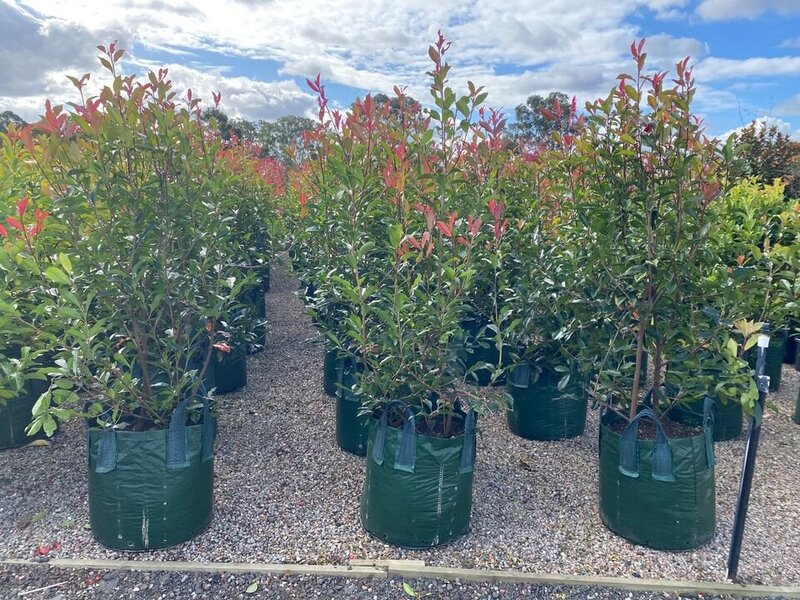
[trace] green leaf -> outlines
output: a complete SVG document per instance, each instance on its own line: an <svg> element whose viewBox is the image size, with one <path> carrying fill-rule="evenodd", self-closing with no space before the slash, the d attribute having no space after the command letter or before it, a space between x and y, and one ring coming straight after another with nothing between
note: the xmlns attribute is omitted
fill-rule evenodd
<svg viewBox="0 0 800 600"><path fill-rule="evenodd" d="M390 241L393 247L397 248L402 240L403 234L403 228L400 223L396 223L390 227L389 232Z"/></svg>
<svg viewBox="0 0 800 600"><path fill-rule="evenodd" d="M47 437L52 437L56 430L57 426L56 421L49 414L44 417L43 424L43 428Z"/></svg>
<svg viewBox="0 0 800 600"><path fill-rule="evenodd" d="M410 597L416 597L416 593L409 583L407 582L403 582L403 592Z"/></svg>
<svg viewBox="0 0 800 600"><path fill-rule="evenodd" d="M67 274L72 275L73 269L71 262L68 256L63 253L59 253L59 262Z"/></svg>
<svg viewBox="0 0 800 600"><path fill-rule="evenodd" d="M258 584L259 583L255 582L248 586L247 589L244 591L248 594L254 594L258 589Z"/></svg>
<svg viewBox="0 0 800 600"><path fill-rule="evenodd" d="M69 284L70 282L69 278L64 272L54 266L50 266L45 271L45 275L52 281L56 283L63 284Z"/></svg>

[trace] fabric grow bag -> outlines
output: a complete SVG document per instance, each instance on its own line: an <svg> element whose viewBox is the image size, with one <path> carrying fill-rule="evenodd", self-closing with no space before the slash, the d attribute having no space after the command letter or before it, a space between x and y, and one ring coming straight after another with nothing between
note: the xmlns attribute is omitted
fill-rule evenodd
<svg viewBox="0 0 800 600"><path fill-rule="evenodd" d="M6 400L4 404L0 406L0 450L23 446L37 439L47 439L46 433L40 429L34 436L28 436L25 430L32 420L32 409L41 394L47 390L49 385L47 381L37 380L29 380L26 384L24 392L16 397Z"/></svg>
<svg viewBox="0 0 800 600"><path fill-rule="evenodd" d="M168 429L138 432L91 427L86 429L90 523L94 537L102 545L119 550L144 551L172 546L190 539L204 530L213 518L213 442L215 422L204 400L203 424L186 426L187 398L176 408Z"/></svg>
<svg viewBox="0 0 800 600"><path fill-rule="evenodd" d="M360 509L361 521L367 531L381 540L394 545L411 548L427 548L450 542L467 533L471 511L473 471L475 452L475 412L470 410L464 417L464 434L450 438L441 438L417 434L415 427L415 416L406 406L403 429L388 427L387 416L394 405L404 406L398 401L394 401L385 407L380 417L370 419L366 474Z"/></svg>
<svg viewBox="0 0 800 600"><path fill-rule="evenodd" d="M743 417L742 406L737 402L731 401L723 403L714 398L713 438L715 442L732 440L740 436L743 428ZM702 426L703 420L703 401L696 401L677 406L669 415L674 421L691 426Z"/></svg>
<svg viewBox="0 0 800 600"><path fill-rule="evenodd" d="M713 539L715 527L715 483L711 401L709 398L704 413L703 432L695 436L669 440L653 410L643 409L620 435L608 426L619 417L607 412L601 420L599 450L599 502L601 520L612 531L634 543L660 550L679 551L693 549ZM656 440L637 440L638 425L642 419L650 419L656 426Z"/></svg>
<svg viewBox="0 0 800 600"><path fill-rule="evenodd" d="M346 361L342 360L337 364L337 381L338 385L337 396L336 427L336 437L338 446L348 452L360 456L365 456L367 451L369 427L369 414L361 414L362 405L359 398L352 393L351 388L355 381L353 367L347 368Z"/></svg>
<svg viewBox="0 0 800 600"><path fill-rule="evenodd" d="M787 332L783 330L770 337L769 347L767 348L767 352L764 370L764 374L770 376L769 392L779 391L783 359L786 342ZM753 369L755 369L757 356L756 347L748 349L748 362Z"/></svg>
<svg viewBox="0 0 800 600"><path fill-rule="evenodd" d="M266 313L265 292L260 283L259 284L241 291L240 302L246 306L245 310L249 311L252 317L256 322L254 326L254 332L257 338L256 342L248 347L247 353L252 355L264 351L266 332Z"/></svg>
<svg viewBox="0 0 800 600"><path fill-rule="evenodd" d="M215 357L213 364L214 375L214 379L217 394L226 394L239 390L247 385L247 368L246 351L243 346L237 346L232 349L230 353L226 354L222 354L221 358Z"/></svg>
<svg viewBox="0 0 800 600"><path fill-rule="evenodd" d="M339 354L337 349L329 349L325 352L323 364L323 388L326 395L333 397L337 396L337 365L344 360L339 358Z"/></svg>
<svg viewBox="0 0 800 600"><path fill-rule="evenodd" d="M795 423L800 424L800 388L798 391L798 397L796 403L793 419Z"/></svg>
<svg viewBox="0 0 800 600"><path fill-rule="evenodd" d="M464 366L465 371L480 363L486 363L496 366L499 362L499 353L494 339L479 335L482 325L474 320L461 324L467 335L463 347L459 352L459 356ZM481 368L472 372L468 378L469 382L481 387L488 386L491 382L492 370L488 368ZM504 381L502 377L497 380L498 384Z"/></svg>
<svg viewBox="0 0 800 600"><path fill-rule="evenodd" d="M531 382L532 370L531 364L521 363L507 376L506 390L512 399L511 409L507 411L507 420L509 428L513 433L526 439L543 441L565 439L581 435L585 429L587 408L587 402L582 381L572 382L562 390L558 389L558 378L547 372L542 372L536 382Z"/></svg>
<svg viewBox="0 0 800 600"><path fill-rule="evenodd" d="M271 288L271 268L269 264L267 264L260 270L261 278L261 286L264 293L270 292Z"/></svg>

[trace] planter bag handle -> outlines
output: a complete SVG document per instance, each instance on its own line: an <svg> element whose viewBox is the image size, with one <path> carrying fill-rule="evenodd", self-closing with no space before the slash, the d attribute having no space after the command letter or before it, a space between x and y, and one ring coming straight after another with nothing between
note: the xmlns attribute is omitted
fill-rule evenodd
<svg viewBox="0 0 800 600"><path fill-rule="evenodd" d="M96 473L107 473L116 469L117 455L117 449L116 428L109 428L102 431L99 442L97 460L94 469ZM90 452L90 435L88 427L86 432L87 452L87 461L89 460Z"/></svg>
<svg viewBox="0 0 800 600"><path fill-rule="evenodd" d="M516 388L528 388L530 385L530 378L532 367L529 362L521 362L515 366L513 370L508 374L507 380L510 385Z"/></svg>
<svg viewBox="0 0 800 600"><path fill-rule="evenodd" d="M386 438L388 430L388 416L393 406L404 407L405 420L402 431L400 444L394 465L395 469L413 473L416 457L416 435L414 414L409 407L399 400L393 400L386 405L380 419L372 447L372 457L376 464L382 465L384 461Z"/></svg>
<svg viewBox="0 0 800 600"><path fill-rule="evenodd" d="M704 442L706 453L707 468L711 468L715 466L715 449L713 435L713 427L715 419L716 408L716 404L712 397L706 396L703 405L703 426Z"/></svg>
<svg viewBox="0 0 800 600"><path fill-rule="evenodd" d="M195 396L189 396L178 404L172 415L167 435L167 450L166 465L168 469L176 469L188 467L190 463L187 454L187 443L186 414L189 403ZM213 456L213 426L205 387L201 384L201 398L203 406L203 420L201 432L201 459L204 463Z"/></svg>
<svg viewBox="0 0 800 600"><path fill-rule="evenodd" d="M474 410L471 409L466 412L464 423L464 439L461 452L459 471L460 474L472 472L474 468L474 463L476 439L475 431L477 416Z"/></svg>
<svg viewBox="0 0 800 600"><path fill-rule="evenodd" d="M672 450L665 432L656 414L651 409L647 408L638 413L634 419L629 423L621 435L619 445L620 459L619 470L622 474L635 478L639 477L639 461L637 439L639 423L642 419L650 419L656 427L656 437L653 447L652 472L652 479L659 481L670 482L675 481L672 466Z"/></svg>

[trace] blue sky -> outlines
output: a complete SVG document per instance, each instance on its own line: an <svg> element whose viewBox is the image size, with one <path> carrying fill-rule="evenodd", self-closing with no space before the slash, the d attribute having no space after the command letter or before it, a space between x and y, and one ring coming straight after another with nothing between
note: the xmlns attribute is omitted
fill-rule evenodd
<svg viewBox="0 0 800 600"><path fill-rule="evenodd" d="M344 106L368 92L390 92L393 85L405 86L415 98L426 101L427 48L440 28L451 42L451 84L462 89L468 79L490 91L488 103L509 113L530 94L560 90L584 102L606 94L620 71L631 71L630 41L646 36L650 67L663 69L691 55L698 87L695 111L704 117L709 133L720 136L755 119L775 124L800 140L800 0L481 0L224 0L187 2L159 0L92 0L54 2L50 0L0 0L0 110L10 109L31 120L40 113L46 96L58 102L76 100L65 74L98 73L95 45L115 40L129 51L125 68L130 73L167 65L178 89L189 87L207 99L212 91L223 91L222 109L232 116L272 120L286 114L311 115L315 103L304 79L321 73L332 101ZM93 86L102 84L102 76L93 76Z"/></svg>

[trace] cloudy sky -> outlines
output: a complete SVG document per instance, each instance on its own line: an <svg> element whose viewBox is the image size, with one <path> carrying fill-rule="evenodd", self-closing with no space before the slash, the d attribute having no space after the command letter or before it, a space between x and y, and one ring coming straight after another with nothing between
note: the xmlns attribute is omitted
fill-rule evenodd
<svg viewBox="0 0 800 600"><path fill-rule="evenodd" d="M459 89L470 79L490 92L488 103L510 112L530 94L560 90L583 101L605 95L619 72L632 70L628 46L634 38L645 37L650 67L666 68L685 56L692 56L698 88L696 111L705 117L708 130L717 136L758 118L775 122L800 140L800 0L413 0L104 0L100 1L0 0L0 111L10 109L30 120L37 118L47 97L57 102L75 101L75 92L65 76L98 71L96 45L116 40L128 50L124 70L134 72L166 66L179 89L188 87L209 100L212 89L223 92L222 109L229 114L254 120L310 114L314 101L304 79L320 73L334 102L345 105L368 92L390 92L393 85L407 86L413 97L426 101L427 48L440 28L451 42L451 82Z"/></svg>

